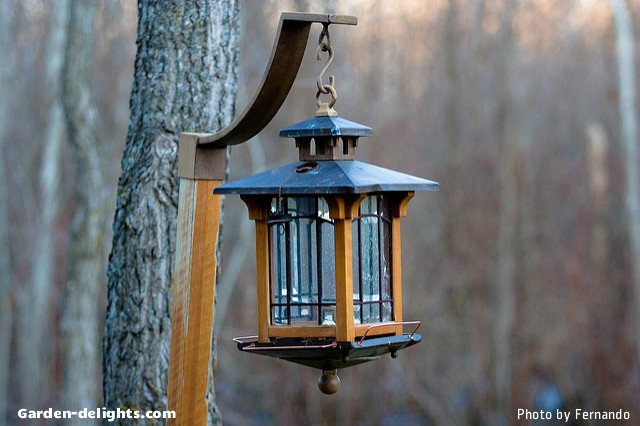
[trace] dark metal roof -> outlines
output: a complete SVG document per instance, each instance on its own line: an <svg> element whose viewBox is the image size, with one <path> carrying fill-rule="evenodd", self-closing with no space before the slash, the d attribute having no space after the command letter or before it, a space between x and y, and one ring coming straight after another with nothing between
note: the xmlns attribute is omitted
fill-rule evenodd
<svg viewBox="0 0 640 426"><path fill-rule="evenodd" d="M338 117L314 117L314 118L298 123L280 130L279 136L289 138L307 137L328 136L341 136L364 137L373 136L373 129L369 127Z"/></svg>
<svg viewBox="0 0 640 426"><path fill-rule="evenodd" d="M341 161L328 160L313 163L297 162L242 179L221 185L213 191L217 194L277 194L281 185L282 194L294 194L298 195L313 194L357 194L373 192L402 191L418 191L422 190L435 191L439 190L439 184L435 182L372 165L358 161ZM296 168L315 163L315 168L303 173L296 172Z"/></svg>

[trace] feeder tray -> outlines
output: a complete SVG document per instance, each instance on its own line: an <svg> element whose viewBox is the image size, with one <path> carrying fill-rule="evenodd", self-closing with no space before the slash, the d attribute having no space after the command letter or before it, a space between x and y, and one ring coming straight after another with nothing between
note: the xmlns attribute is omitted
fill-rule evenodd
<svg viewBox="0 0 640 426"><path fill-rule="evenodd" d="M287 338L277 338L269 343L259 343L256 336L234 338L239 350L269 356L324 370L334 370L348 367L379 359L380 355L391 353L393 357L400 350L420 342L423 337L419 334L403 334L378 337L366 339L358 342L339 342L329 339L314 340Z"/></svg>

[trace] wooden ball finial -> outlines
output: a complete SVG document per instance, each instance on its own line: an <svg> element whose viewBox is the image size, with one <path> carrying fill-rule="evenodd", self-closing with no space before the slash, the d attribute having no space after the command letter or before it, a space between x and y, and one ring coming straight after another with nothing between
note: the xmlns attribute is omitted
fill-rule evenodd
<svg viewBox="0 0 640 426"><path fill-rule="evenodd" d="M337 374L337 370L323 370L322 374L318 381L318 386L321 392L328 395L331 395L335 393L339 390L341 381Z"/></svg>

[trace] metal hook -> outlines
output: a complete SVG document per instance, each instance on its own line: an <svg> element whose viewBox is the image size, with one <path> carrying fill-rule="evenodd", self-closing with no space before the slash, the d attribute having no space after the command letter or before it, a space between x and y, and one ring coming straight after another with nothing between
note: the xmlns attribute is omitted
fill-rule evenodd
<svg viewBox="0 0 640 426"><path fill-rule="evenodd" d="M328 106L329 109L333 108L337 100L337 93L334 87L335 81L334 76L329 76L329 84L323 84L323 77L333 61L334 53L331 43L331 37L329 31L329 24L323 24L323 29L319 37L319 45L317 49L317 60L322 60L322 52L328 52L327 62L322 69L317 78L317 86L318 90L316 94L316 102L318 107L321 108L323 103L320 99L321 94L331 94L332 99Z"/></svg>

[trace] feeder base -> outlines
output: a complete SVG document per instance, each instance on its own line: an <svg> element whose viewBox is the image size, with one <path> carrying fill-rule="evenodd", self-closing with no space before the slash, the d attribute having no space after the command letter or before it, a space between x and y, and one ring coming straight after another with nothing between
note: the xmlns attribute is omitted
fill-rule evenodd
<svg viewBox="0 0 640 426"><path fill-rule="evenodd" d="M273 357L319 369L326 371L330 371L348 367L379 359L381 355L389 353L397 356L398 351L420 342L423 337L419 334L402 334L369 338L359 342L339 342L329 339L314 340L291 338L277 338L271 343L260 343L256 340L236 340L239 350Z"/></svg>

